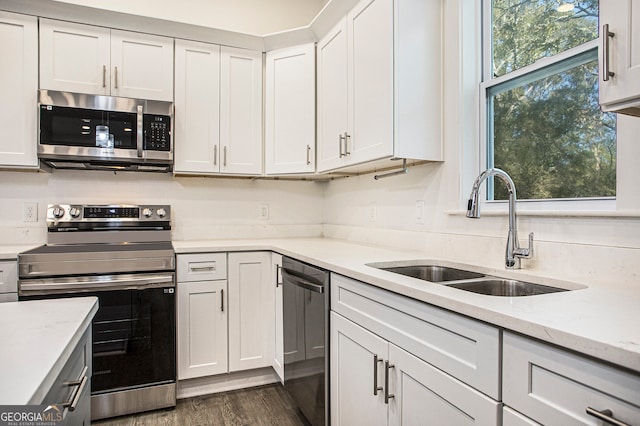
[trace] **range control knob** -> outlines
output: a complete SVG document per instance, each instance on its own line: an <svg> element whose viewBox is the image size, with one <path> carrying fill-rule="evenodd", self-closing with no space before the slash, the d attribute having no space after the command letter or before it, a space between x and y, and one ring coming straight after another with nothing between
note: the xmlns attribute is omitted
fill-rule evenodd
<svg viewBox="0 0 640 426"><path fill-rule="evenodd" d="M166 210L163 208L159 208L156 212L157 216L161 218L164 218L166 215Z"/></svg>
<svg viewBox="0 0 640 426"><path fill-rule="evenodd" d="M65 212L63 208L59 206L54 206L52 212L53 216L58 219L62 218L65 214Z"/></svg>
<svg viewBox="0 0 640 426"><path fill-rule="evenodd" d="M152 216L152 210L148 208L144 208L142 211L142 215L146 218L148 218Z"/></svg>
<svg viewBox="0 0 640 426"><path fill-rule="evenodd" d="M71 207L73 208L70 208L69 212L72 218L77 218L80 216L81 212L81 210L75 207Z"/></svg>

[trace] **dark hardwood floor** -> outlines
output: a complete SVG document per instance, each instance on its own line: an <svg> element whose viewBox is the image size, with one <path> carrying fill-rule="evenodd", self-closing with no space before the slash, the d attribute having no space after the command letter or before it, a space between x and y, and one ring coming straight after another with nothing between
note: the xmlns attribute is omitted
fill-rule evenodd
<svg viewBox="0 0 640 426"><path fill-rule="evenodd" d="M256 425L303 426L308 425L280 384L275 384L246 389L178 400L176 408L172 410L162 410L97 421L91 424L102 426L145 426L166 425L193 426L216 425Z"/></svg>

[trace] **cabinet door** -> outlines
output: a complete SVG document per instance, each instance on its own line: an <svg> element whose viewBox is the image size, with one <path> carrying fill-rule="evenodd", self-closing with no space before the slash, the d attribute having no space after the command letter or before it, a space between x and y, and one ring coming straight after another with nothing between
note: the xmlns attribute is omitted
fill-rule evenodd
<svg viewBox="0 0 640 426"><path fill-rule="evenodd" d="M276 253L272 253L272 276L271 285L272 283L275 298L274 303L275 310L274 319L274 354L272 366L280 379L281 382L284 383L284 345L283 299L283 284L282 275L280 269L282 265L282 255Z"/></svg>
<svg viewBox="0 0 640 426"><path fill-rule="evenodd" d="M179 380L199 377L227 372L227 305L226 296L227 280L217 280L215 281L187 282L178 283L177 306L178 376Z"/></svg>
<svg viewBox="0 0 640 426"><path fill-rule="evenodd" d="M222 46L221 50L220 125L221 173L258 175L262 173L263 154L262 139L262 52L226 47Z"/></svg>
<svg viewBox="0 0 640 426"><path fill-rule="evenodd" d="M605 424L586 412L589 407L599 411L610 410L611 416L622 423L639 424L640 418L640 375L605 364L520 335L503 332L503 402L534 421L547 425L562 425Z"/></svg>
<svg viewBox="0 0 640 426"><path fill-rule="evenodd" d="M317 51L317 168L319 172L335 169L344 165L346 161L344 136L347 130L347 37L346 18L343 18L325 37L318 42Z"/></svg>
<svg viewBox="0 0 640 426"><path fill-rule="evenodd" d="M265 156L265 168L267 174L315 172L315 149L315 45L311 43L306 45L269 52L266 57Z"/></svg>
<svg viewBox="0 0 640 426"><path fill-rule="evenodd" d="M190 41L177 40L175 55L175 135L174 139L175 161L174 170L178 173L212 173L219 172L220 167L219 158L219 127L220 119L219 115L220 79L220 46Z"/></svg>
<svg viewBox="0 0 640 426"><path fill-rule="evenodd" d="M106 28L40 18L40 88L45 89L101 95L109 95L111 74L110 59L110 30Z"/></svg>
<svg viewBox="0 0 640 426"><path fill-rule="evenodd" d="M348 56L348 130L347 149L351 163L358 163L393 155L393 65L394 61L393 48L393 0L362 0L347 16Z"/></svg>
<svg viewBox="0 0 640 426"><path fill-rule="evenodd" d="M600 2L600 24L609 24L609 31L613 33L614 37L606 37L601 28L600 65L600 102L605 110L614 110L627 107L629 103L638 108L640 105L640 8L635 0L610 0ZM610 70L616 74L607 81L603 81L603 63L608 60ZM610 48L609 59L602 57L603 49L602 43L608 43ZM636 109L634 115L640 115L640 109Z"/></svg>
<svg viewBox="0 0 640 426"><path fill-rule="evenodd" d="M246 253L229 253L228 258L229 290L229 371L237 371L255 368L271 366L273 359L274 316L275 294L272 287L271 262L270 252L248 252Z"/></svg>
<svg viewBox="0 0 640 426"><path fill-rule="evenodd" d="M0 11L0 56L4 65L0 68L0 136L0 166L21 166L34 167L38 166L37 157L37 90L38 86L37 75L38 59L37 22L35 17L26 16Z"/></svg>
<svg viewBox="0 0 640 426"><path fill-rule="evenodd" d="M387 359L388 343L384 340L337 314L331 311L330 326L331 349L330 370L331 425L366 425L371 426L387 424L387 406L384 402L384 389L375 390L376 385L381 388L384 384L384 365L383 360ZM380 362L373 361L376 355Z"/></svg>
<svg viewBox="0 0 640 426"><path fill-rule="evenodd" d="M111 30L111 94L115 96L164 101L173 101L173 39L165 37L115 30Z"/></svg>
<svg viewBox="0 0 640 426"><path fill-rule="evenodd" d="M499 414L501 409L501 404L489 398L438 369L392 344L389 344L389 367L383 367L389 369L388 393L394 396L389 402L389 425L410 425L423 424L427 418L430 424L445 425L498 425Z"/></svg>

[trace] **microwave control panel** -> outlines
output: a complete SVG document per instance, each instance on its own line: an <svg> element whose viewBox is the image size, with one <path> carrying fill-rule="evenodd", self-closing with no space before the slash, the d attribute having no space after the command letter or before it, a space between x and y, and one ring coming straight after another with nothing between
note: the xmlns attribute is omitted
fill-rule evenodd
<svg viewBox="0 0 640 426"><path fill-rule="evenodd" d="M144 149L154 151L171 151L171 116L151 114L144 114L143 127L144 125Z"/></svg>

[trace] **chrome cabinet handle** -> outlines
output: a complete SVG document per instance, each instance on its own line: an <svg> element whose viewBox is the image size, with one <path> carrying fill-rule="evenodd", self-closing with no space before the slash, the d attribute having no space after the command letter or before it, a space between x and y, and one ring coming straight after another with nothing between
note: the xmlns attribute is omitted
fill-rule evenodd
<svg viewBox="0 0 640 426"><path fill-rule="evenodd" d="M348 149L348 142L351 138L351 134L350 136L346 131L345 134L345 138L344 136L345 144L345 155L350 155L351 153Z"/></svg>
<svg viewBox="0 0 640 426"><path fill-rule="evenodd" d="M610 47L609 43L610 39L614 37L615 33L609 31L609 24L604 24L602 29L602 33L603 41L602 39L603 53L603 81L609 81L610 77L614 77L615 73L610 70Z"/></svg>
<svg viewBox="0 0 640 426"><path fill-rule="evenodd" d="M310 157L310 152L311 148L310 145L307 145L306 150L306 164L309 165L311 164Z"/></svg>
<svg viewBox="0 0 640 426"><path fill-rule="evenodd" d="M339 157L341 158L345 156L346 154L343 153L343 141L345 141L345 136L341 134L339 136ZM345 134L346 136L346 133Z"/></svg>
<svg viewBox="0 0 640 426"><path fill-rule="evenodd" d="M103 65L103 82L102 87L105 88L106 88L106 65Z"/></svg>
<svg viewBox="0 0 640 426"><path fill-rule="evenodd" d="M382 391L384 387L378 386L378 363L384 362L383 361L383 359L379 359L377 355L374 355L373 362L373 378L374 376L373 385L373 395L376 396L378 395L377 391Z"/></svg>
<svg viewBox="0 0 640 426"><path fill-rule="evenodd" d="M223 166L226 167L227 165L227 148L225 145L223 148Z"/></svg>
<svg viewBox="0 0 640 426"><path fill-rule="evenodd" d="M394 399L395 395L389 393L389 370L396 367L393 365L389 364L389 361L385 361L385 392L384 394L385 404L388 404L390 399Z"/></svg>
<svg viewBox="0 0 640 426"><path fill-rule="evenodd" d="M281 269L282 269L281 265L276 265L276 287L278 287L283 284L282 281L282 276Z"/></svg>
<svg viewBox="0 0 640 426"><path fill-rule="evenodd" d="M116 65L115 68L115 89L118 89L118 69Z"/></svg>
<svg viewBox="0 0 640 426"><path fill-rule="evenodd" d="M214 166L217 166L218 148L218 146L216 145L214 145Z"/></svg>
<svg viewBox="0 0 640 426"><path fill-rule="evenodd" d="M68 411L75 411L81 395L83 391L86 386L88 379L86 374L89 366L85 366L81 373L81 379L73 381L68 381L63 383L64 385L72 387L76 387L75 391L71 394L69 399L67 401L60 404L64 407L68 407Z"/></svg>
<svg viewBox="0 0 640 426"><path fill-rule="evenodd" d="M609 424L616 426L630 426L630 425L614 418L612 411L608 409L602 410L597 410L591 407L586 407L586 413L592 416Z"/></svg>
<svg viewBox="0 0 640 426"><path fill-rule="evenodd" d="M224 291L225 290L221 289L221 303L220 308L221 312L224 312Z"/></svg>

